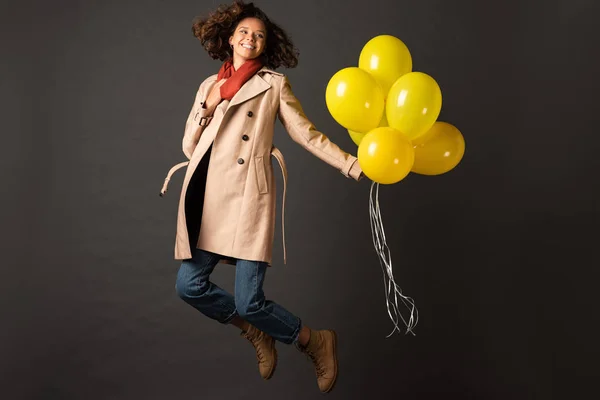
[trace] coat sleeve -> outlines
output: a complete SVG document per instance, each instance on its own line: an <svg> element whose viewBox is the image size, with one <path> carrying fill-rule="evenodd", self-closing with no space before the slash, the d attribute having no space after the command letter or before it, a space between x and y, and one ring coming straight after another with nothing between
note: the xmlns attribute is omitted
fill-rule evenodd
<svg viewBox="0 0 600 400"><path fill-rule="evenodd" d="M292 139L314 155L338 170L346 177L350 177L358 181L363 177L362 171L356 158L342 150L322 133L316 130L315 126L308 119L304 113L300 103L293 93L287 76L283 76L280 91L280 101L278 113L279 118Z"/></svg>
<svg viewBox="0 0 600 400"><path fill-rule="evenodd" d="M200 86L197 92L193 106L186 121L182 143L182 148L184 153L188 159L191 159L194 150L200 138L202 132L210 122L212 117L204 107L204 102L208 96L207 89L209 86L207 78Z"/></svg>

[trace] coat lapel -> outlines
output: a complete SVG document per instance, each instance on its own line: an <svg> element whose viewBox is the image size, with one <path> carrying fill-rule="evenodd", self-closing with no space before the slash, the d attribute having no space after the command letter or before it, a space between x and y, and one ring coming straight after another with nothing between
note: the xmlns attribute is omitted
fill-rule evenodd
<svg viewBox="0 0 600 400"><path fill-rule="evenodd" d="M264 80L260 74L266 68L262 68L245 83L234 96L228 105L228 109L231 107L246 101L271 88L271 85Z"/></svg>

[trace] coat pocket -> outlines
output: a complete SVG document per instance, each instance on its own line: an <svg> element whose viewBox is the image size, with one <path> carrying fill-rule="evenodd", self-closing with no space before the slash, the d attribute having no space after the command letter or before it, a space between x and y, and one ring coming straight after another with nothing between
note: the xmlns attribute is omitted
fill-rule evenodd
<svg viewBox="0 0 600 400"><path fill-rule="evenodd" d="M261 157L255 157L255 167L257 182L258 190L260 194L268 194L268 186L266 177L266 173L264 163L262 155Z"/></svg>

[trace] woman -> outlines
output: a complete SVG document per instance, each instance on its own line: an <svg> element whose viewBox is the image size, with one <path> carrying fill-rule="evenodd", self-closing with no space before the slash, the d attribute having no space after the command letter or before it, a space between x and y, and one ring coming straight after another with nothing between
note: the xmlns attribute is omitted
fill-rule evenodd
<svg viewBox="0 0 600 400"><path fill-rule="evenodd" d="M220 7L206 19L195 19L192 30L212 58L224 61L218 73L207 78L200 86L186 124L183 141L183 151L190 161L179 166L188 165L180 197L174 259L183 260L177 277L176 290L182 299L208 317L224 324L231 324L241 329L241 334L255 346L261 376L266 380L272 376L277 362L276 341L294 345L314 362L319 389L326 393L333 388L337 375L336 333L331 330L311 330L296 316L275 302L266 299L262 289L267 267L271 266L276 204L275 178L271 162L271 154L277 159L283 171L284 185L287 178L283 156L272 144L275 118L279 117L291 137L306 149L350 178L359 181L363 175L356 158L342 150L316 129L304 114L300 104L293 94L286 76L273 70L279 67L294 68L297 64L297 52L287 34L252 3L246 4L236 0L232 5ZM218 262L236 264L235 293L231 295L208 279ZM162 194L166 193L166 186L174 167L167 178Z"/></svg>

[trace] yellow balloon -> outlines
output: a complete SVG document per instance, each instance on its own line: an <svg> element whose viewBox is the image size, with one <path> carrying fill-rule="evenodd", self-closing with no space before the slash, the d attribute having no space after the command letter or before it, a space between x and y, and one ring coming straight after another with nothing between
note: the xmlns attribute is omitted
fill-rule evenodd
<svg viewBox="0 0 600 400"><path fill-rule="evenodd" d="M414 149L412 143L401 132L389 127L378 127L367 133L359 145L358 152L358 162L363 172L367 177L375 182L382 184L391 184L399 182L406 177L411 170L414 162Z"/></svg>
<svg viewBox="0 0 600 400"><path fill-rule="evenodd" d="M411 140L413 146L417 146L422 144L424 143L432 137L436 132L436 130L432 127L425 133ZM435 122L434 125L435 127Z"/></svg>
<svg viewBox="0 0 600 400"><path fill-rule="evenodd" d="M412 58L409 50L405 44L399 39L390 35L380 35L373 38L367 42L360 53L358 66L372 75L382 87L384 94L384 98L386 98L391 87L397 79L407 73L412 71Z"/></svg>
<svg viewBox="0 0 600 400"><path fill-rule="evenodd" d="M437 119L441 110L442 98L440 87L432 77L424 73L418 72L410 72L399 78L392 86L389 93L386 104L386 114L390 126L402 132L411 140L417 139L420 136L425 134L433 125Z"/></svg>
<svg viewBox="0 0 600 400"><path fill-rule="evenodd" d="M327 86L326 93L326 102L328 110L334 119L341 125L347 129L359 132L367 132L377 126L385 110L384 98L382 89L373 77L365 71L356 67L348 67L337 72L330 80Z"/></svg>
<svg viewBox="0 0 600 400"><path fill-rule="evenodd" d="M358 146L359 146L366 133L357 132L350 130L348 130L348 132L353 142Z"/></svg>
<svg viewBox="0 0 600 400"><path fill-rule="evenodd" d="M351 130L347 130L351 138L356 145L359 146L366 133L356 132ZM388 126L386 117L384 112L382 119L379 124L379 127L383 127Z"/></svg>
<svg viewBox="0 0 600 400"><path fill-rule="evenodd" d="M413 172L424 175L439 175L448 172L458 165L462 159L465 151L465 143L462 133L454 126L445 122L438 121L432 126L429 139L423 143L414 147L415 155L414 164L412 168Z"/></svg>
<svg viewBox="0 0 600 400"><path fill-rule="evenodd" d="M385 112L384 113L380 122L378 126L381 127L385 127L389 126Z"/></svg>

